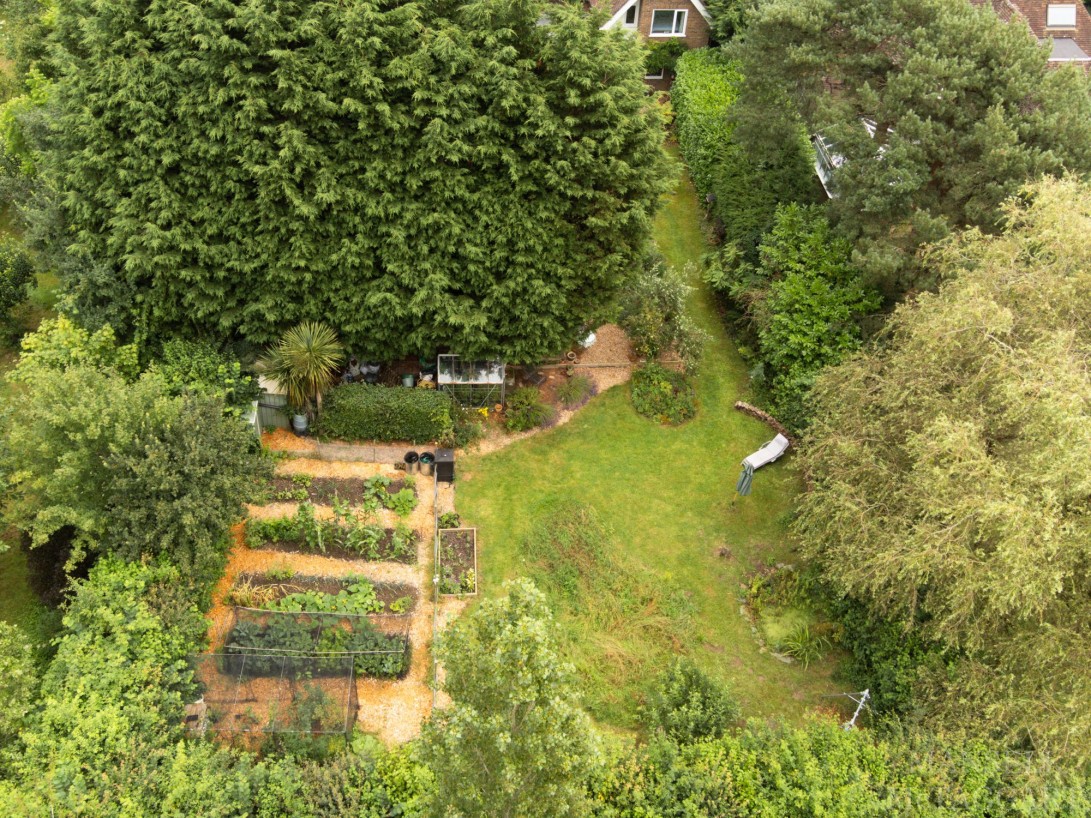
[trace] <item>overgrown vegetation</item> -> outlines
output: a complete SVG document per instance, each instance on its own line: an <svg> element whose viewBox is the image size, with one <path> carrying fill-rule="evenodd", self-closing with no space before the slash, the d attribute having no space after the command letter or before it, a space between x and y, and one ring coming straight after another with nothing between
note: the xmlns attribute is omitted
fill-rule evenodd
<svg viewBox="0 0 1091 818"><path fill-rule="evenodd" d="M682 361L687 372L695 372L708 336L696 326L688 314L686 303L691 289L686 283L686 272L664 264L661 258L649 257L622 296L620 324L630 336L635 353L652 364L664 356L675 356Z"/></svg>
<svg viewBox="0 0 1091 818"><path fill-rule="evenodd" d="M658 687L650 698L647 710L649 727L659 728L670 740L682 743L719 738L740 716L740 709L723 685L704 674L691 660L678 658L668 667Z"/></svg>
<svg viewBox="0 0 1091 818"><path fill-rule="evenodd" d="M535 386L519 387L509 394L505 406L505 428L511 432L524 432L545 425L553 416L553 409L542 400L539 391Z"/></svg>
<svg viewBox="0 0 1091 818"><path fill-rule="evenodd" d="M613 555L612 535L594 509L575 501L559 502L531 531L522 546L529 560L527 572L546 593L560 625L566 652L585 681L588 707L594 716L634 727L636 703L647 694L659 667L665 667L677 646L685 644L690 634L692 608L679 588L664 584L622 563Z"/></svg>
<svg viewBox="0 0 1091 818"><path fill-rule="evenodd" d="M164 380L172 394L190 394L220 399L229 415L242 416L250 410L251 402L257 400L260 392L256 377L244 372L240 361L219 350L209 342L174 338L166 341L158 355L149 366L149 370Z"/></svg>
<svg viewBox="0 0 1091 818"><path fill-rule="evenodd" d="M657 364L647 364L634 371L631 382L632 403L637 413L663 424L677 425L692 419L697 413L696 393L691 378L684 373L669 369Z"/></svg>

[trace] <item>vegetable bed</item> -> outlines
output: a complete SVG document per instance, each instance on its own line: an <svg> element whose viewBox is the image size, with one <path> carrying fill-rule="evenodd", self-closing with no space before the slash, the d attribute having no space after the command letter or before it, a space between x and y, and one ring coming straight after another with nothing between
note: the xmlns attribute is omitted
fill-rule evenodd
<svg viewBox="0 0 1091 818"><path fill-rule="evenodd" d="M458 528L456 529L443 529L439 530L440 550L439 570L440 580L440 594L445 595L476 595L477 589L476 528Z"/></svg>

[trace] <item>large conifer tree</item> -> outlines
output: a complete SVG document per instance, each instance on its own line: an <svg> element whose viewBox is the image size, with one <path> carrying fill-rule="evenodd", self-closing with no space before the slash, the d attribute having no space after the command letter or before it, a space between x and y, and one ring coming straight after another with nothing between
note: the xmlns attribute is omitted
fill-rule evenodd
<svg viewBox="0 0 1091 818"><path fill-rule="evenodd" d="M642 54L630 37L600 32L598 16L533 0L350 0L340 3L287 0L211 0L186 4L125 0L60 0L54 52L59 74L60 129L56 170L77 252L93 263L107 262L117 280L102 293L131 293L130 313L136 330L238 334L260 343L300 320L321 319L337 327L357 355L382 357L447 348L466 354L497 353L519 362L561 349L607 304L641 249L664 174L661 128L640 82Z"/></svg>

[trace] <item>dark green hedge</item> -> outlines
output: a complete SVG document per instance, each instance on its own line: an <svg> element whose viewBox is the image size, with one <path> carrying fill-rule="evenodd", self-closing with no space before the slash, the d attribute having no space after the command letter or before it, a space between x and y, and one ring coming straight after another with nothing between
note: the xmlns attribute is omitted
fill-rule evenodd
<svg viewBox="0 0 1091 818"><path fill-rule="evenodd" d="M449 395L435 390L362 384L348 384L333 388L325 398L323 411L314 431L320 438L353 441L408 441L419 443L450 440L454 432L453 402Z"/></svg>

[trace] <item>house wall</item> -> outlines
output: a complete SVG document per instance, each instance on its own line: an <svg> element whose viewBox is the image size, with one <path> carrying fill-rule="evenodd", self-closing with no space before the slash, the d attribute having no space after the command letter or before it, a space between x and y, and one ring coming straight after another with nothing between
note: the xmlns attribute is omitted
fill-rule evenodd
<svg viewBox="0 0 1091 818"><path fill-rule="evenodd" d="M637 31L652 42L661 42L669 40L682 39L689 48L699 48L707 46L709 42L710 31L709 24L696 8L687 0L641 0ZM670 38L666 37L650 37L653 11L658 10L673 10L682 9L687 11L687 17L685 37Z"/></svg>

